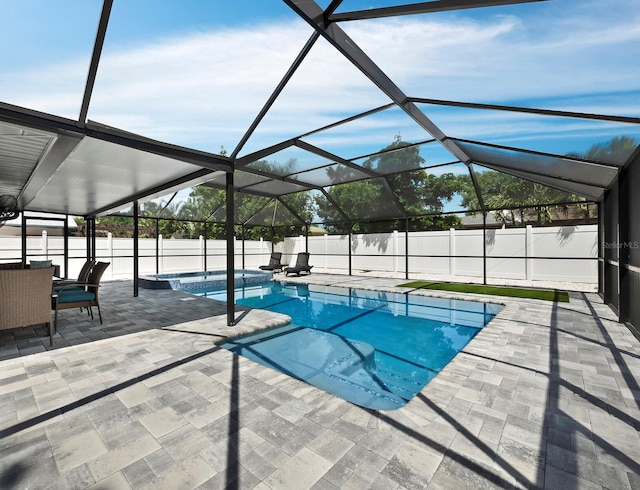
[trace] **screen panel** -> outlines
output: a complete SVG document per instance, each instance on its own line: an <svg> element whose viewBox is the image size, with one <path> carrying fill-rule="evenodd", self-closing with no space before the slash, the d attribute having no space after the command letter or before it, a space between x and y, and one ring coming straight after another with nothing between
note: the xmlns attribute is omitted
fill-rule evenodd
<svg viewBox="0 0 640 490"><path fill-rule="evenodd" d="M548 176L593 186L607 187L617 176L617 169L612 167L581 162L565 158L529 153L507 149L491 147L475 143L456 141L459 146L469 155L472 161L482 164L493 164L510 169Z"/></svg>

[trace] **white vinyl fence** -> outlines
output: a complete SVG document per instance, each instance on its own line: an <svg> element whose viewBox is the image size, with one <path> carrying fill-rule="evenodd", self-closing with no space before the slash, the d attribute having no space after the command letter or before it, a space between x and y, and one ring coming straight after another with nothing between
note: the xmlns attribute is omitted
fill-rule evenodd
<svg viewBox="0 0 640 490"><path fill-rule="evenodd" d="M353 234L349 243L349 235L334 235L289 238L275 246L275 250L283 252L283 263L294 263L297 253L308 247L314 272L349 273L349 246L351 250L352 273L376 272L404 277L408 262L409 277L420 275L473 278L482 278L484 266L483 255L486 246L486 278L540 281L557 281L596 284L597 280L597 225L578 226L502 229L487 229L485 246L482 230L456 230L403 233ZM205 270L214 270L226 268L226 242L222 240L184 239L162 239L139 239L139 274L150 274ZM109 237L95 239L98 259L111 262L105 277L116 278L133 277L133 239ZM271 247L268 241L243 241L235 239L235 268L257 269L259 265L268 263ZM30 260L52 259L54 263L63 264L63 238L44 234L38 237L27 237L27 253ZM76 277L86 257L86 239L82 237L69 237L70 255L68 277ZM0 236L0 261L21 260L21 237ZM159 257L156 263L156 246Z"/></svg>
<svg viewBox="0 0 640 490"><path fill-rule="evenodd" d="M308 246L314 271L322 272L349 271L349 246L351 246L352 272L406 273L407 267L405 256L408 247L408 263L409 277L417 275L430 275L452 277L483 278L484 262L483 230L450 230L444 231L404 232L372 234L352 234L350 245L348 236L327 235L320 237L299 237L285 240L285 244L278 244L276 248L295 260L295 253L305 250L305 241L308 240ZM575 226L502 229L486 229L486 268L487 278L537 281L553 281L597 284L597 225Z"/></svg>

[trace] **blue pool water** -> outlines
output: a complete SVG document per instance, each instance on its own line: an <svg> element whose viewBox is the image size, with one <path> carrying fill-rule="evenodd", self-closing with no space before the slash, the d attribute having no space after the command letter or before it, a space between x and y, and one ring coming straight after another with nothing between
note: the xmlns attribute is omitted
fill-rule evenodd
<svg viewBox="0 0 640 490"><path fill-rule="evenodd" d="M292 319L289 325L266 330L225 342L222 347L339 396L355 404L369 408L389 410L403 406L414 396L502 309L502 305L385 292L299 284L273 283L236 289L236 303L253 308L260 308L288 315ZM226 292L208 292L201 295L226 302Z"/></svg>

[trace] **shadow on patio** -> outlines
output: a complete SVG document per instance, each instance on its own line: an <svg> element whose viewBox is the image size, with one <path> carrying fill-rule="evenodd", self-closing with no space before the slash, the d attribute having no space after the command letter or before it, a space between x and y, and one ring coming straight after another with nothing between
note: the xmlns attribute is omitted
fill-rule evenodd
<svg viewBox="0 0 640 490"><path fill-rule="evenodd" d="M150 290L139 288L139 297L133 297L132 281L103 282L100 295L103 325L97 317L92 321L86 311L82 312L78 309L64 310L59 313L58 331L54 338L54 346L49 346L47 329L44 325L10 330L0 332L0 360L41 352L134 333L157 328L168 328L176 324L196 321L226 314L226 304L221 302L171 290ZM236 305L236 312L248 310Z"/></svg>
<svg viewBox="0 0 640 490"><path fill-rule="evenodd" d="M383 413L364 409L215 346L216 335L202 327L211 324L213 301L170 292L142 291L139 298L132 298L130 283L111 283L105 291L105 341L90 343L86 337L70 348L2 361L0 397L5 408L0 429L0 484L19 487L51 485L84 488L99 482L103 487L134 488L226 488L399 488L571 488L596 487L635 488L640 482L640 408L637 375L640 358L640 344L623 325L615 323L595 295L574 294L568 306L532 301L509 302L502 314L484 330L404 408ZM264 323L244 313L243 323Z"/></svg>

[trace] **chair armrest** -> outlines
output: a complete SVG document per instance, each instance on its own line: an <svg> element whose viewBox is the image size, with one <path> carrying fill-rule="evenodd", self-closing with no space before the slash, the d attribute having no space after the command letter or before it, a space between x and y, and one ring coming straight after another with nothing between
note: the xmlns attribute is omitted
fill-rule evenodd
<svg viewBox="0 0 640 490"><path fill-rule="evenodd" d="M60 284L64 286L69 285L86 285L87 283L86 281L70 280L61 280L59 281L54 281L54 285L58 285Z"/></svg>
<svg viewBox="0 0 640 490"><path fill-rule="evenodd" d="M55 292L59 292L66 289L81 287L85 288L88 284L89 283L78 281L66 281L62 283L54 283L53 286L53 291Z"/></svg>

